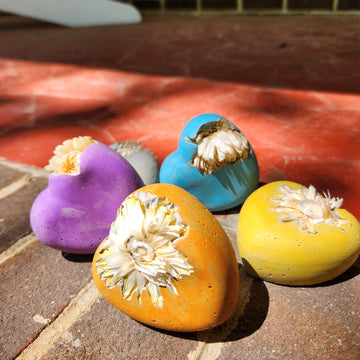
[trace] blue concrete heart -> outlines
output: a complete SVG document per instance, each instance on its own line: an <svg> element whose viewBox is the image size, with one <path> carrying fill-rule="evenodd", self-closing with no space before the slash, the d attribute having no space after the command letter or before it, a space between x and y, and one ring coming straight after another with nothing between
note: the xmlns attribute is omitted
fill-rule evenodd
<svg viewBox="0 0 360 360"><path fill-rule="evenodd" d="M219 211L228 209L242 204L249 195L258 187L259 171L256 156L250 144L244 135L236 126L226 119L216 114L203 114L193 118L185 127L180 136L178 150L170 154L163 162L160 169L160 182L174 184L183 188L193 195L205 205L210 211Z"/></svg>

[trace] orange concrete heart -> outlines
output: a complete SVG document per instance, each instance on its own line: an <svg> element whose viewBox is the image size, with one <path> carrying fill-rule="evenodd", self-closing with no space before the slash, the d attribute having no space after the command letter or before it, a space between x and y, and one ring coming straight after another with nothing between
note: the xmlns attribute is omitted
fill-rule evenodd
<svg viewBox="0 0 360 360"><path fill-rule="evenodd" d="M95 254L93 262L93 275L95 284L104 298L127 315L150 326L173 331L196 331L212 328L224 322L232 315L237 302L239 287L239 272L234 250L224 230L211 213L194 197L184 190L174 185L164 184L152 184L139 189L125 199L111 228L109 236L101 243Z"/></svg>

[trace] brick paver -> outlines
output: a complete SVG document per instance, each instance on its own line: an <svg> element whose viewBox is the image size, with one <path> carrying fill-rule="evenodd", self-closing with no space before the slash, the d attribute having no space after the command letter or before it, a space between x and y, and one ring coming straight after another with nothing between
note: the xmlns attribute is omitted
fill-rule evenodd
<svg viewBox="0 0 360 360"><path fill-rule="evenodd" d="M24 181L24 185L15 192L10 194L4 198L0 199L0 212L1 216L0 231L1 242L0 243L0 251L4 250L18 239L26 235L31 231L30 226L29 217L28 215L30 211L31 205L37 194L46 186L47 180L46 178L41 178L35 179L30 177Z"/></svg>
<svg viewBox="0 0 360 360"><path fill-rule="evenodd" d="M289 287L266 283L248 276L240 264L240 294L237 309L230 320L217 328L197 333L172 333L151 328L138 323L111 306L101 297L91 280L91 256L67 255L45 246L30 233L25 238L19 235L14 239L15 245L10 246L0 257L0 358L4 360L13 359L33 359L60 360L64 359L131 360L163 359L167 360L264 359L316 359L320 360L333 359L342 360L355 359L360 353L359 313L358 300L360 296L359 264L354 266L342 276L331 282L320 286L304 287ZM1 200L12 208L18 211L20 221L27 222L29 209L35 195L45 184L41 181L41 186L34 187L32 192L25 192L23 187ZM216 215L235 246L235 231L238 209ZM5 178L17 181L19 177L14 175L14 164L2 160L1 167ZM30 172L28 167L18 164L17 169L21 174Z"/></svg>

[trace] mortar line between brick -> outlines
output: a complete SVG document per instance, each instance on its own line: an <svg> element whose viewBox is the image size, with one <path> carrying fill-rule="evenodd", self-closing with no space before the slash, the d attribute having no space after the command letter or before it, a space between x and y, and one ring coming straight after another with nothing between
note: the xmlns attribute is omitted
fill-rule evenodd
<svg viewBox="0 0 360 360"><path fill-rule="evenodd" d="M14 193L26 185L31 181L31 175L29 174L25 174L19 179L13 182L7 186L2 188L0 191L0 199L4 198Z"/></svg>
<svg viewBox="0 0 360 360"><path fill-rule="evenodd" d="M45 177L45 178L49 177L50 173L42 168L40 168L33 166L25 164L13 162L5 159L4 158L0 158L0 164L4 166L24 173L28 173L33 177Z"/></svg>
<svg viewBox="0 0 360 360"><path fill-rule="evenodd" d="M23 250L28 246L34 242L37 241L37 237L32 233L31 233L23 237L18 240L12 245L7 249L0 253L0 265L7 261L7 260L11 258L22 251Z"/></svg>
<svg viewBox="0 0 360 360"><path fill-rule="evenodd" d="M69 304L59 316L41 332L37 338L23 350L21 354L15 360L38 360L48 352L56 341L80 318L89 310L96 300L100 298L100 294L92 281L89 282Z"/></svg>

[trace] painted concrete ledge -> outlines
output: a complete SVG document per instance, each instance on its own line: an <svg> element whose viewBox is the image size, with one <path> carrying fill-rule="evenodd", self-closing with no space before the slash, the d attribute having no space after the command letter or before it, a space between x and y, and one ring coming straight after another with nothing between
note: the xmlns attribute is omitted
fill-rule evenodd
<svg viewBox="0 0 360 360"><path fill-rule="evenodd" d="M44 170L4 160L0 160L0 219L1 248L0 261L0 356L1 360L16 359L53 360L57 359L138 360L180 360L291 359L346 360L360 358L360 318L358 302L360 295L360 265L356 265L336 280L319 286L307 287L289 287L265 283L246 274L239 262L241 289L237 308L232 318L220 327L207 331L195 333L174 333L158 330L142 325L118 311L101 298L91 279L91 256L70 256L47 247L38 241L31 231L28 220L30 207L37 193L46 186L47 176ZM235 226L237 219L238 209L216 215L235 246Z"/></svg>
<svg viewBox="0 0 360 360"><path fill-rule="evenodd" d="M73 136L89 135L106 144L118 141L137 140L154 152L160 162L177 147L178 139L183 127L192 117L205 112L217 113L235 123L244 133L252 144L259 162L261 180L265 182L284 179L315 186L320 191L330 191L332 196L344 198L344 206L360 220L360 174L359 45L359 22L356 17L278 16L207 16L201 17L179 16L149 16L136 25L78 28L65 28L44 23L6 24L0 18L0 156L18 162L39 166L46 165L56 145Z"/></svg>

